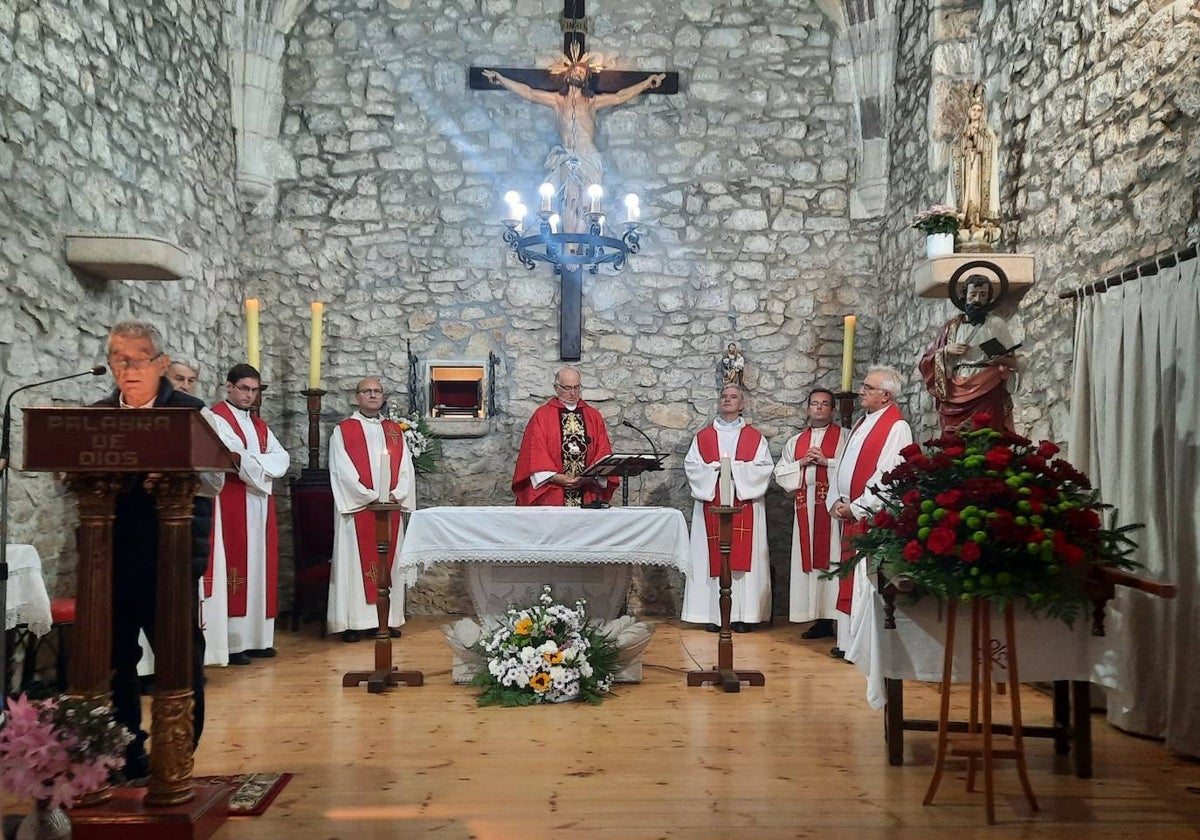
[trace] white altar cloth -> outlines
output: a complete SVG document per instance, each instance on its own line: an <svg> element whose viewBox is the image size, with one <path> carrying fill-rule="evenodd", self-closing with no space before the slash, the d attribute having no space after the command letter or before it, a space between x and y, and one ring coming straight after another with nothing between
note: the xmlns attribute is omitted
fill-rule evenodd
<svg viewBox="0 0 1200 840"><path fill-rule="evenodd" d="M885 607L873 586L871 597L860 599L867 613L851 643L848 655L867 679L867 699L872 708L881 709L886 703L885 678L941 682L945 633L945 606L936 599L927 596L914 603L907 594L896 596L895 629L884 629ZM1107 637L1092 637L1090 608L1081 609L1072 629L1059 619L1030 615L1018 605L1015 615L1018 674L1021 683L1060 680L1090 681L1109 687L1116 686L1112 645ZM960 604L957 611L953 681L970 682L971 609L969 604ZM1004 638L1003 613L992 609L990 649L995 650ZM1003 657L993 661L993 681L1004 682Z"/></svg>
<svg viewBox="0 0 1200 840"><path fill-rule="evenodd" d="M8 630L23 624L36 636L42 636L49 632L52 626L50 601L41 572L41 560L34 546L22 544L9 544L7 548L7 559L9 566L9 575L4 628Z"/></svg>
<svg viewBox="0 0 1200 840"><path fill-rule="evenodd" d="M478 617L502 615L508 605L528 606L535 603L544 585L550 585L555 598L566 603L585 598L590 618L616 619L624 605L634 566L668 566L687 573L690 567L686 522L679 510L653 507L627 507L596 510L573 507L442 507L419 510L411 514L399 561L405 569L406 583L415 583L415 569L439 563L466 563L466 585Z"/></svg>
<svg viewBox="0 0 1200 840"><path fill-rule="evenodd" d="M439 507L417 510L411 515L401 551L401 566L429 566L435 563L479 562L500 563L620 564L672 566L686 573L689 568L687 524L678 509L651 507L625 507L597 510L576 508L479 506L471 507Z"/></svg>

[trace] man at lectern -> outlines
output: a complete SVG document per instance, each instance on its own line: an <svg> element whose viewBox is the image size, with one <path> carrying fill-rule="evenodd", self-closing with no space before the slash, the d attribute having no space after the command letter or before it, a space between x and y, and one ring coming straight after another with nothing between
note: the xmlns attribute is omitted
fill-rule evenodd
<svg viewBox="0 0 1200 840"><path fill-rule="evenodd" d="M142 653L139 643L139 631L154 645L159 534L156 499L144 486L145 474L128 474L117 498L113 531L112 657L114 672L112 684L115 718L136 735L127 749L124 774L129 780L144 777L149 771L145 742L148 736L141 726L141 696L136 667ZM107 358L117 389L95 405L125 408L181 407L204 411L203 401L174 388L165 375L171 359L164 353L162 336L153 325L138 321L123 321L110 329ZM192 678L194 697L193 741L199 742L204 720L204 639L198 619L199 580L207 563L214 499L223 482L223 474L202 474L201 491L194 501L192 525L192 571L197 583L192 588L193 635Z"/></svg>
<svg viewBox="0 0 1200 840"><path fill-rule="evenodd" d="M579 477L584 470L612 452L610 441L603 415L581 399L581 375L574 367L563 367L554 378L555 396L534 411L524 433L511 485L518 505L577 506L595 501L609 502L620 480L613 475L603 480Z"/></svg>
<svg viewBox="0 0 1200 840"><path fill-rule="evenodd" d="M416 505L415 469L400 426L381 414L386 395L380 380L372 377L361 380L354 391L357 410L335 428L329 443L329 471L335 506L334 541L326 624L331 633L341 633L345 642L359 641L363 632L378 628L377 605L380 576L376 537L376 514L365 507L376 502L395 502L410 512ZM393 636L400 636L400 626L404 624L404 586L398 565L403 537L403 526L400 510L390 513L390 538L393 549L390 561L392 587L390 593L388 626Z"/></svg>

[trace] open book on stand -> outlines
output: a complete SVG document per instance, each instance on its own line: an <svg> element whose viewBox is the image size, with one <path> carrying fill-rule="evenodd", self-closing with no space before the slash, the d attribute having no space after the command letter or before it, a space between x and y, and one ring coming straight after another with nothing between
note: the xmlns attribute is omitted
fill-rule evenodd
<svg viewBox="0 0 1200 840"><path fill-rule="evenodd" d="M587 468L581 473L581 477L607 477L611 476L626 477L632 477L648 471L659 471L663 469L663 462L667 456L666 454L625 454L613 453L602 458Z"/></svg>

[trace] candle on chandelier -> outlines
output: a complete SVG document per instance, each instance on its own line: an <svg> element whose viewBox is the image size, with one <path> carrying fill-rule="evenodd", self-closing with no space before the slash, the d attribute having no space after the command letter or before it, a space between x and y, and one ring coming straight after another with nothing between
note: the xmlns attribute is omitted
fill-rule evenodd
<svg viewBox="0 0 1200 840"><path fill-rule="evenodd" d="M639 206L639 199L636 194L630 193L625 196L626 218L626 223L632 224L638 222L640 209Z"/></svg>
<svg viewBox="0 0 1200 840"><path fill-rule="evenodd" d="M603 190L599 184L593 184L588 187L587 193L591 200L589 213L601 213L601 199L603 195Z"/></svg>
<svg viewBox="0 0 1200 840"><path fill-rule="evenodd" d="M519 218L516 214L517 208L521 205L521 200L519 195L516 191L510 190L504 194L504 200L508 207L508 218L511 220Z"/></svg>
<svg viewBox="0 0 1200 840"><path fill-rule="evenodd" d="M245 303L245 310L247 342L246 346L247 352L246 358L248 363L257 370L260 368L260 338L259 325L260 301L256 298L246 298Z"/></svg>
<svg viewBox="0 0 1200 840"><path fill-rule="evenodd" d="M842 379L841 388L842 392L850 392L852 384L853 368L853 359L856 319L855 315L847 315L844 319L844 333L842 367Z"/></svg>
<svg viewBox="0 0 1200 840"><path fill-rule="evenodd" d="M548 222L550 227L551 233L558 233L558 228L561 221L561 218L556 212L549 217Z"/></svg>
<svg viewBox="0 0 1200 840"><path fill-rule="evenodd" d="M539 193L541 197L541 211L550 211L552 208L552 200L555 191L553 185L548 182L543 182L539 188Z"/></svg>
<svg viewBox="0 0 1200 840"><path fill-rule="evenodd" d="M308 381L309 389L314 390L319 389L320 383L322 339L322 318L324 306L323 302L311 302L310 356L309 375Z"/></svg>

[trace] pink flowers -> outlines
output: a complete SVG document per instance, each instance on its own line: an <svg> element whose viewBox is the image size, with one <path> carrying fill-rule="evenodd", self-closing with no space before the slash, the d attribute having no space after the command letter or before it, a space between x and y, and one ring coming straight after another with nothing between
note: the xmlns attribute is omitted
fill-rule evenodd
<svg viewBox="0 0 1200 840"><path fill-rule="evenodd" d="M116 723L108 706L96 700L64 696L42 701L31 701L23 695L8 702L8 723L0 732L0 786L18 796L49 801L50 807L69 806L81 796L102 786L110 772L123 764L123 748L132 740L127 730Z"/></svg>

